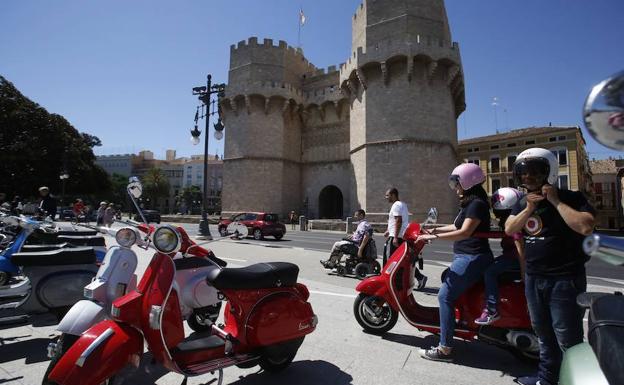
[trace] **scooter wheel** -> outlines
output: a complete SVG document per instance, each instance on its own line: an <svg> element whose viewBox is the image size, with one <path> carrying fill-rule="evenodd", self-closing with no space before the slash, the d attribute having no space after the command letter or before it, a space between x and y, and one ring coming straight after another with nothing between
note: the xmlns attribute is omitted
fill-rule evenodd
<svg viewBox="0 0 624 385"><path fill-rule="evenodd" d="M355 318L365 332L377 335L381 335L392 329L395 325L398 319L398 312L395 310L381 297L371 296L361 293L355 300L353 309Z"/></svg>
<svg viewBox="0 0 624 385"><path fill-rule="evenodd" d="M346 270L344 266L338 266L336 269L336 273L341 276L344 276L346 274Z"/></svg>
<svg viewBox="0 0 624 385"><path fill-rule="evenodd" d="M266 347L261 355L259 362L260 367L267 372L274 373L281 371L291 364L294 358L305 337L301 337L296 339Z"/></svg>

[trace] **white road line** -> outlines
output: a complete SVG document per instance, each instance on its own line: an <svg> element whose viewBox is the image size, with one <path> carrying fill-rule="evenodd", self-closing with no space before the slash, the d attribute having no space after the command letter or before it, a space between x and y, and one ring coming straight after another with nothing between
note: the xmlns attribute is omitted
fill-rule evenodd
<svg viewBox="0 0 624 385"><path fill-rule="evenodd" d="M624 281L610 278L599 277L595 276L587 276L587 278L596 279L597 279L620 285L624 285Z"/></svg>
<svg viewBox="0 0 624 385"><path fill-rule="evenodd" d="M439 251L434 251L435 253L446 254L450 255L454 255L454 253L453 252Z"/></svg>
<svg viewBox="0 0 624 385"><path fill-rule="evenodd" d="M353 294L345 294L328 292L320 291L310 290L308 291L312 294L316 294L325 295L343 297L354 298L357 296Z"/></svg>
<svg viewBox="0 0 624 385"><path fill-rule="evenodd" d="M247 260L243 260L239 259L230 258L218 257L221 259L230 261L243 262L247 262Z"/></svg>

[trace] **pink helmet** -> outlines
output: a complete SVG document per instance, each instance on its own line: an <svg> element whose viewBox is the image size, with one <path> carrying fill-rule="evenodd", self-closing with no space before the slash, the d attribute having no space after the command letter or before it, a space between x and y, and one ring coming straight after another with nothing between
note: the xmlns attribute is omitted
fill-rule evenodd
<svg viewBox="0 0 624 385"><path fill-rule="evenodd" d="M456 167L452 172L449 178L449 185L451 189L455 189L459 183L463 190L467 190L471 188L484 182L485 180L485 175L482 170L478 165L471 163L463 163Z"/></svg>

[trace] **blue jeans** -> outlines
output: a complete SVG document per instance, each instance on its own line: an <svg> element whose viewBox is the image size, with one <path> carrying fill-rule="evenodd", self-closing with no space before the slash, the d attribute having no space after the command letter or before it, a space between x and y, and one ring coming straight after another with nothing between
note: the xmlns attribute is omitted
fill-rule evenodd
<svg viewBox="0 0 624 385"><path fill-rule="evenodd" d="M465 291L469 288L481 278L484 272L493 261L493 257L492 252L488 253L472 255L468 254L455 254L454 259L444 280L439 291L438 297L440 308L440 345L447 347L451 347L453 342L453 337L455 326L455 320L454 303L461 295Z"/></svg>
<svg viewBox="0 0 624 385"><path fill-rule="evenodd" d="M584 312L576 303L576 297L586 290L586 277L584 272L574 276L550 277L540 277L527 275L525 279L525 293L533 329L539 338L540 356L538 371L538 376L542 384L558 384L559 372L564 351L573 346L583 341L583 325L582 320Z"/></svg>
<svg viewBox="0 0 624 385"><path fill-rule="evenodd" d="M510 270L519 269L519 262L516 256L502 255L495 259L493 263L488 267L484 274L485 293L487 302L487 308L491 315L497 311L497 306L499 298L498 285L498 277L502 272Z"/></svg>

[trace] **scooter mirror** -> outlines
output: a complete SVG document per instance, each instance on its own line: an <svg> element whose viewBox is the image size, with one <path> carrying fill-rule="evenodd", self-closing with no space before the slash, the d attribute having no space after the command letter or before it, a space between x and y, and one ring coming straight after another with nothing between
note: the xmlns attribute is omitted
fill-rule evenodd
<svg viewBox="0 0 624 385"><path fill-rule="evenodd" d="M130 177L129 180L129 184L127 185L127 189L130 194L136 199L140 198L142 194L142 185L138 177Z"/></svg>
<svg viewBox="0 0 624 385"><path fill-rule="evenodd" d="M437 208L433 207L429 209L427 218L425 222L425 224L436 224L438 219L438 212Z"/></svg>
<svg viewBox="0 0 624 385"><path fill-rule="evenodd" d="M621 151L624 150L624 70L601 82L592 89L586 100L583 110L583 115L585 126L592 137L602 144L610 148Z"/></svg>

